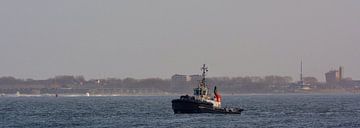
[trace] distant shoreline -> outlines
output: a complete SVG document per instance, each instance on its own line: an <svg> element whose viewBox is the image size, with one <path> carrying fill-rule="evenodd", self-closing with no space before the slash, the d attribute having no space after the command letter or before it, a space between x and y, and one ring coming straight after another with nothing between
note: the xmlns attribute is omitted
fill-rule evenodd
<svg viewBox="0 0 360 128"><path fill-rule="evenodd" d="M342 92L335 92L337 93L331 92L332 93L326 92L328 93L321 92L318 92L314 93L251 93L233 94L228 94L226 93L221 95L224 96L255 96L260 95L258 96L265 95L360 95L360 93ZM90 95L88 96L84 94L58 94L58 97L131 97L154 96L176 96L187 95L185 94L141 94L143 95L135 94L100 94ZM33 94L22 94L18 95L14 94L1 94L0 97L56 97L56 94L39 94L41 95Z"/></svg>

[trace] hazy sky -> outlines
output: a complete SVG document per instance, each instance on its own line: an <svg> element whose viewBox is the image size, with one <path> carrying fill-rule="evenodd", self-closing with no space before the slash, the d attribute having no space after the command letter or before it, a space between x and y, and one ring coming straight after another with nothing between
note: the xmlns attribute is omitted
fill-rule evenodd
<svg viewBox="0 0 360 128"><path fill-rule="evenodd" d="M324 81L324 73L341 65L344 66L345 76L360 80L360 0L180 0L176 1L170 0L69 0L65 1L61 0L54 1L46 0L0 0L0 76L13 76L21 78L29 78L42 79L52 77L56 75L83 75L87 78L101 78L112 77L123 78L127 77L142 78L154 77L169 78L175 73L184 74L199 74L201 64L206 63L209 67L209 76L255 76L276 75L291 76L298 81L300 60L304 61L304 76L314 76Z"/></svg>

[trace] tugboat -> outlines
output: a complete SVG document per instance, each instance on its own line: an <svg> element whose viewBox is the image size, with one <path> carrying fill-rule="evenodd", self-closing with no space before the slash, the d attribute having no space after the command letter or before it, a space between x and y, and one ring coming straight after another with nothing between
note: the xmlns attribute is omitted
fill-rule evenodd
<svg viewBox="0 0 360 128"><path fill-rule="evenodd" d="M202 68L201 67L202 73L202 79L200 83L199 82L198 87L194 88L194 96L184 95L179 97L181 98L172 100L172 108L175 114L188 113L212 113L231 114L240 114L244 110L240 108L221 108L221 96L218 92L216 86L214 88L214 95L213 99L210 93L209 94L209 89L205 79L206 73L207 71L208 73L208 69L205 64L204 64Z"/></svg>

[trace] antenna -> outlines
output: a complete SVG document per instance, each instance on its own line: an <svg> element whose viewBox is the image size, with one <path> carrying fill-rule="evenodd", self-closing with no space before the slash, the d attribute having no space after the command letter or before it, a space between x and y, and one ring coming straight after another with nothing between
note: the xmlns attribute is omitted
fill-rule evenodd
<svg viewBox="0 0 360 128"><path fill-rule="evenodd" d="M303 64L301 59L300 72L300 84L303 85L304 85L303 76Z"/></svg>
<svg viewBox="0 0 360 128"><path fill-rule="evenodd" d="M302 60L301 60L300 73L300 81L304 80L303 79L302 74L303 76L302 71Z"/></svg>

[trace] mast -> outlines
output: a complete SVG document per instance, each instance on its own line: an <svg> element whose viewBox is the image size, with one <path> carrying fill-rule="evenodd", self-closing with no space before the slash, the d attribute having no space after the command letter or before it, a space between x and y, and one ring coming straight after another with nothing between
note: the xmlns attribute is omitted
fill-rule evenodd
<svg viewBox="0 0 360 128"><path fill-rule="evenodd" d="M201 85L202 83L205 87L206 86L205 83L206 81L205 80L206 72L208 72L208 66L207 68L205 64L204 63L202 69L201 67L202 73L202 78Z"/></svg>
<svg viewBox="0 0 360 128"><path fill-rule="evenodd" d="M300 84L303 85L304 85L303 76L303 66L302 61L301 59L300 72Z"/></svg>
<svg viewBox="0 0 360 128"><path fill-rule="evenodd" d="M208 69L204 63L202 67L201 66L202 75L202 79L200 83L199 83L197 88L194 89L194 95L198 97L196 98L204 99L202 98L207 97L208 94L209 96L208 89L206 83L206 78L205 80L206 74L207 71L208 73Z"/></svg>

